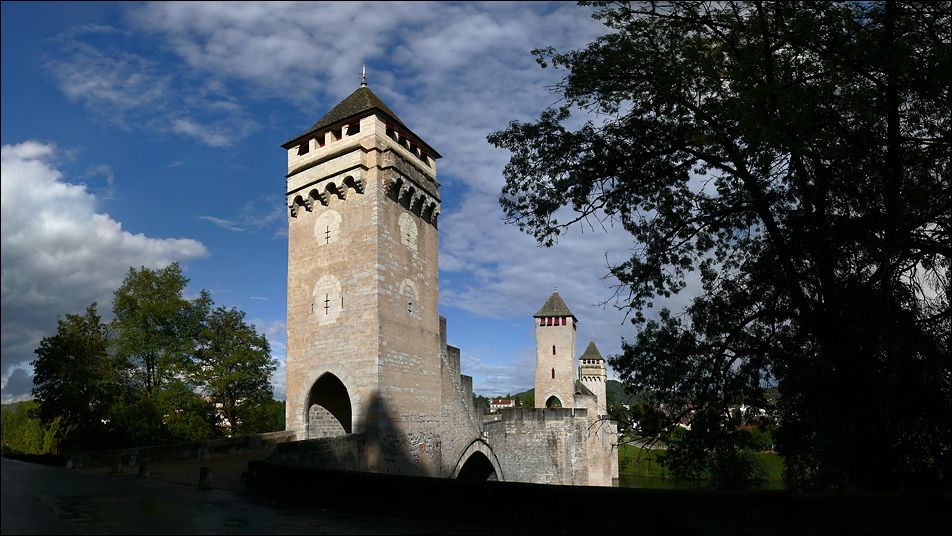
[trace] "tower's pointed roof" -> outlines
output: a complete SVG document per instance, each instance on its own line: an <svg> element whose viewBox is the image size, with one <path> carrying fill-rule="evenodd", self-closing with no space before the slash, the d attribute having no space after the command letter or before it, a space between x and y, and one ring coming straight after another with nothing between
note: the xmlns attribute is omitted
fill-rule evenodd
<svg viewBox="0 0 952 536"><path fill-rule="evenodd" d="M574 320L575 317L568 308L557 292L553 292L541 309L534 316L535 318L542 317L566 317L571 316Z"/></svg>
<svg viewBox="0 0 952 536"><path fill-rule="evenodd" d="M579 358L581 360L604 360L597 348L593 339L584 352Z"/></svg>
<svg viewBox="0 0 952 536"><path fill-rule="evenodd" d="M377 110L393 121L394 125L407 132L413 134L410 130L383 101L378 98L368 87L360 87L326 114L314 125L306 131L294 137L282 146L287 149L295 145L296 140L360 115L366 115L369 111ZM418 140L434 158L441 158L440 154L414 134L412 136Z"/></svg>

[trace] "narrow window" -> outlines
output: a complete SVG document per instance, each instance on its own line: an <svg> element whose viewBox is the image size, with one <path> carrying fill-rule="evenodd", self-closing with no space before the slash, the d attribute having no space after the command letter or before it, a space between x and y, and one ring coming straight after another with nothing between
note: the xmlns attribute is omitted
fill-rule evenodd
<svg viewBox="0 0 952 536"><path fill-rule="evenodd" d="M545 325L545 318L543 317L544 318L540 318L540 327L544 327Z"/></svg>
<svg viewBox="0 0 952 536"><path fill-rule="evenodd" d="M324 307L325 311L325 315L329 314L330 308L329 302L330 304L329 294L325 294Z"/></svg>
<svg viewBox="0 0 952 536"><path fill-rule="evenodd" d="M563 317L562 320L562 325L565 326L566 324L566 317Z"/></svg>
<svg viewBox="0 0 952 536"><path fill-rule="evenodd" d="M553 367L551 370L551 378L554 379L555 379L555 370Z"/></svg>
<svg viewBox="0 0 952 536"><path fill-rule="evenodd" d="M552 354L555 355L556 355L556 347L554 344L552 347Z"/></svg>
<svg viewBox="0 0 952 536"><path fill-rule="evenodd" d="M305 142L301 144L298 148L298 156L303 155L308 153L309 151L309 143L310 142L306 141Z"/></svg>

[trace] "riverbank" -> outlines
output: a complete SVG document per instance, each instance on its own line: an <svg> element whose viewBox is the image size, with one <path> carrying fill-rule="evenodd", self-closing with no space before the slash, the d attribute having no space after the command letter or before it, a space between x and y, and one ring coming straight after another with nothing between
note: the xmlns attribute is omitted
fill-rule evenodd
<svg viewBox="0 0 952 536"><path fill-rule="evenodd" d="M619 474L621 487L647 487L655 489L688 489L691 485L684 483L675 483L673 474L660 462L659 458L666 450L662 448L654 448L648 449L638 445L620 445L619 450ZM768 475L762 489L785 489L782 480L784 466L783 457L773 452L757 452L753 454L764 466ZM631 477L626 480L634 485L628 486L624 484L623 476ZM670 485L665 485L663 480L668 480ZM655 480L644 480L650 478ZM653 481L663 479L659 482ZM653 485L644 485L649 483Z"/></svg>

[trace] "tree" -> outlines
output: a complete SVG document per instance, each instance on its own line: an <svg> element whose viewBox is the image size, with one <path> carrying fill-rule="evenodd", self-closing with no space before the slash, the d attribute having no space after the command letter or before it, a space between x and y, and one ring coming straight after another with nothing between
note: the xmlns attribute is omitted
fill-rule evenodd
<svg viewBox="0 0 952 536"><path fill-rule="evenodd" d="M109 352L107 326L102 323L95 302L86 309L86 315L67 314L65 320L58 319L57 334L43 338L35 352L37 357L31 364L34 368L34 387L31 394L39 403L37 413L44 426L51 426L58 421L62 429L73 431L66 443L67 447L88 448L102 441L113 404L123 385L123 367Z"/></svg>
<svg viewBox="0 0 952 536"><path fill-rule="evenodd" d="M244 321L245 312L221 307L211 312L200 334L200 347L196 354L196 362L192 377L195 383L202 386L204 391L222 412L228 435L232 436L247 433L256 433L270 427L272 392L270 381L271 374L276 370L276 360L271 357L269 344L265 336L257 334L255 328Z"/></svg>
<svg viewBox="0 0 952 536"><path fill-rule="evenodd" d="M63 438L67 434L66 425L62 418L55 418L46 426L39 418L40 403L34 400L17 403L13 411L3 408L0 412L0 421L2 421L2 443L3 452L13 451L28 454L61 454L63 450Z"/></svg>
<svg viewBox="0 0 952 536"><path fill-rule="evenodd" d="M618 282L618 304L630 313L637 332L609 362L632 393L644 390L648 405L665 409L669 423L693 415L685 453L702 465L732 431L726 424L727 407L735 401L766 409L765 389L776 384L780 394L774 408L779 452L786 457L786 482L794 489L891 489L948 485L952 436L950 382L952 195L950 187L950 90L950 2L692 2L600 3L596 16L610 31L581 50L559 53L551 48L533 51L542 67L564 68L567 74L553 89L563 100L531 123L515 122L488 137L491 143L512 153L500 202L509 220L549 247L574 224L619 226L635 240L632 257L608 268ZM686 309L649 318L645 310L696 281L701 288ZM574 131L564 126L574 108L597 116Z"/></svg>
<svg viewBox="0 0 952 536"><path fill-rule="evenodd" d="M135 378L147 397L152 397L155 391L187 370L188 364L194 354L198 333L211 305L211 300L207 292L203 290L199 298L191 302L182 297L189 279L184 277L177 262L165 268L154 270L144 267L140 269L131 268L122 284L114 293L113 310L115 317L113 325L120 334L116 341L117 355L129 362Z"/></svg>
<svg viewBox="0 0 952 536"><path fill-rule="evenodd" d="M522 407L530 408L534 408L535 406L534 389L531 389L525 393L522 399L521 404Z"/></svg>

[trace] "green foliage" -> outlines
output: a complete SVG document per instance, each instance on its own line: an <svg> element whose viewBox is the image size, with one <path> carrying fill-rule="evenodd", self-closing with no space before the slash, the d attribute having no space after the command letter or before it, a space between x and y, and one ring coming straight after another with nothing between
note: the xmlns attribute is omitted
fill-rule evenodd
<svg viewBox="0 0 952 536"><path fill-rule="evenodd" d="M619 473L622 474L663 477L673 477L673 473L661 463L661 459L665 451L660 449L645 449L632 445L621 445L619 448Z"/></svg>
<svg viewBox="0 0 952 536"><path fill-rule="evenodd" d="M262 404L265 415L263 427L254 433L263 433L281 431L286 430L286 401L272 400L268 403Z"/></svg>
<svg viewBox="0 0 952 536"><path fill-rule="evenodd" d="M531 123L514 122L488 140L512 153L500 202L509 220L547 246L576 222L623 228L634 239L633 255L608 267L619 284L619 306L629 311L637 331L608 362L644 406L662 412L664 422L641 429L658 437L686 418L692 421L692 433L671 456L671 463L686 475L710 466L739 471L736 479L721 474L718 481L740 486L755 472L735 449L728 407L741 403L770 411L780 425L773 437L785 458L787 485L796 490L929 488L947 486L950 480L952 296L952 174L950 2L746 3L742 2L598 3L608 33L578 51L535 50L538 62L567 72L555 89L562 102ZM700 292L683 311L647 316L646 309L680 291L699 278ZM563 126L575 109L598 115L574 131ZM772 403L765 394L776 385L780 396ZM558 219L565 207L575 211L567 221Z"/></svg>
<svg viewBox="0 0 952 536"><path fill-rule="evenodd" d="M163 413L159 427L161 442L166 443L178 443L199 441L217 438L222 436L222 430L219 424L220 419L214 405L208 403L202 396L195 392L194 386L180 381L171 381L166 384L164 388L154 393L157 408L162 408Z"/></svg>
<svg viewBox="0 0 952 536"><path fill-rule="evenodd" d="M530 390L523 394L520 400L520 406L526 408L534 408L535 404L534 389L530 389Z"/></svg>
<svg viewBox="0 0 952 536"><path fill-rule="evenodd" d="M271 375L277 367L277 361L271 357L269 344L265 336L257 334L253 326L248 325L244 320L245 313L234 309L218 308L210 313L199 335L200 346L197 352L192 377L195 383L202 386L205 393L222 411L224 425L229 436L253 433L269 427L268 403L272 400Z"/></svg>
<svg viewBox="0 0 952 536"><path fill-rule="evenodd" d="M212 301L205 290L192 302L183 298L187 281L177 263L163 269L131 269L112 300L116 318L108 328L100 322L95 303L88 308L85 316L71 315L60 321L57 334L43 339L36 351L34 389L37 424L23 422L18 447L34 452L70 449L87 450L200 441L228 435L247 434L284 429L284 411L272 398L270 376L276 368L267 339L244 321L244 312L223 308L212 310Z"/></svg>
<svg viewBox="0 0 952 536"><path fill-rule="evenodd" d="M60 454L64 452L63 438L69 434L69 428L63 418L55 418L46 426L39 417L40 409L40 404L35 401L27 401L16 403L15 408L12 412L5 407L0 413L0 435L2 435L3 451L10 451L28 454Z"/></svg>
<svg viewBox="0 0 952 536"><path fill-rule="evenodd" d="M753 451L763 451L770 450L774 443L771 431L750 425L745 425L738 428L737 438L736 443L742 448L749 449Z"/></svg>
<svg viewBox="0 0 952 536"><path fill-rule="evenodd" d="M484 410L484 414L490 414L490 399L482 395L474 395L474 404L478 405L482 402Z"/></svg>
<svg viewBox="0 0 952 536"><path fill-rule="evenodd" d="M713 489L756 489L762 482L767 480L769 476L768 467L748 449L725 448L716 451L711 455L710 472L710 479Z"/></svg>
<svg viewBox="0 0 952 536"><path fill-rule="evenodd" d="M39 418L45 425L61 427L61 433L71 429L65 447L84 449L89 448L101 441L113 400L121 391L125 370L121 362L108 353L109 343L106 326L102 324L96 310L97 303L88 306L85 316L66 314L66 320L58 320L57 334L43 338L35 353L38 357L31 363L35 373L33 397L43 402L35 408Z"/></svg>
<svg viewBox="0 0 952 536"><path fill-rule="evenodd" d="M200 297L192 302L184 299L183 294L188 281L177 262L165 268L156 270L143 267L139 269L131 268L122 284L115 292L113 302L114 328L122 334L115 342L115 349L118 357L127 361L139 386L150 396L187 367L194 352L198 332L211 304L207 291L203 291Z"/></svg>

